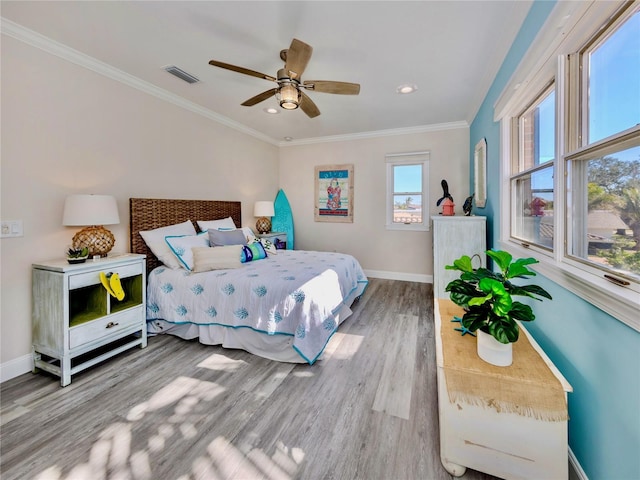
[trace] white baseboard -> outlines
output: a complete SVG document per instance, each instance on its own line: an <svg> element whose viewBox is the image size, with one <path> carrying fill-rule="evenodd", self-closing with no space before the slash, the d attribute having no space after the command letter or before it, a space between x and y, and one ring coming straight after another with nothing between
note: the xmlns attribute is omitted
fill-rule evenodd
<svg viewBox="0 0 640 480"><path fill-rule="evenodd" d="M406 281L416 282L421 283L433 283L433 275L416 274L397 272L384 271L372 270L364 270L365 274L369 277L383 279Z"/></svg>
<svg viewBox="0 0 640 480"><path fill-rule="evenodd" d="M33 367L33 358L31 354L25 355L4 363L0 364L0 383L1 383L21 375L32 371Z"/></svg>
<svg viewBox="0 0 640 480"><path fill-rule="evenodd" d="M569 479L585 480L589 480L586 474L582 468L580 464L570 448L569 449L569 465L570 469L569 474Z"/></svg>

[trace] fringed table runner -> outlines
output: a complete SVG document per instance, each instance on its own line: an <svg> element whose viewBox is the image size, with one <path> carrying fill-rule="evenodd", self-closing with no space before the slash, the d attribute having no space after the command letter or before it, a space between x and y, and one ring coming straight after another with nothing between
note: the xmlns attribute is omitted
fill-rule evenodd
<svg viewBox="0 0 640 480"><path fill-rule="evenodd" d="M452 403L460 402L494 409L498 412L508 412L547 421L566 421L568 417L565 392L562 385L529 341L525 333L521 332L518 341L513 344L513 364L508 367L498 367L485 362L477 355L476 338L468 334L463 336L453 329L460 324L451 322L454 316L461 317L464 313L463 309L447 299L438 299L441 321L441 333L443 349L443 365L449 399Z"/></svg>

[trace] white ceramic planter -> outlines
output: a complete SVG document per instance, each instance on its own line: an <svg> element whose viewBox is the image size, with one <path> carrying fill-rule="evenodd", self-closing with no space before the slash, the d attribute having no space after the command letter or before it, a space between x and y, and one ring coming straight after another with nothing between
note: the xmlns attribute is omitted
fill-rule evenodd
<svg viewBox="0 0 640 480"><path fill-rule="evenodd" d="M495 366L510 366L512 363L512 344L503 344L499 342L492 336L480 330L476 330L477 340L477 352L481 359Z"/></svg>

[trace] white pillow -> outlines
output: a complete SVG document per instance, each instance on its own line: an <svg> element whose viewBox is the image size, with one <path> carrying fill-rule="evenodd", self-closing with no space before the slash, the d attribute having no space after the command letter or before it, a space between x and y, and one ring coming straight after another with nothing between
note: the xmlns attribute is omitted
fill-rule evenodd
<svg viewBox="0 0 640 480"><path fill-rule="evenodd" d="M196 235L186 236L169 236L165 237L165 241L182 266L186 269L190 271L193 269L194 263L192 248L197 247L210 247L208 233L204 232Z"/></svg>
<svg viewBox="0 0 640 480"><path fill-rule="evenodd" d="M242 227L242 230L248 243L252 243L256 237L253 231L250 227Z"/></svg>
<svg viewBox="0 0 640 480"><path fill-rule="evenodd" d="M139 232L148 247L158 259L162 263L167 267L173 269L179 269L181 266L177 259L165 241L165 236L195 235L196 231L191 221L188 220L182 223L159 228L152 230Z"/></svg>
<svg viewBox="0 0 640 480"><path fill-rule="evenodd" d="M210 247L195 247L192 249L194 261L193 273L213 270L224 269L238 268L242 266L241 259L242 245L228 245L230 246Z"/></svg>
<svg viewBox="0 0 640 480"><path fill-rule="evenodd" d="M203 221L196 221L201 231L205 232L209 229L220 230L235 230L236 226L231 216L224 219L217 220Z"/></svg>

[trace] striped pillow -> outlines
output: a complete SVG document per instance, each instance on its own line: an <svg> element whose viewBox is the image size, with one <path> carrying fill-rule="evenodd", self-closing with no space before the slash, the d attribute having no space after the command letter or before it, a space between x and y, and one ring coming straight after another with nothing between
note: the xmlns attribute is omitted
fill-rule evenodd
<svg viewBox="0 0 640 480"><path fill-rule="evenodd" d="M242 251L241 262L244 263L257 260L266 258L267 254L264 248L260 242L256 242L249 245L242 246Z"/></svg>

